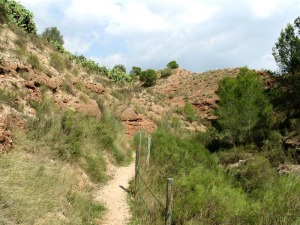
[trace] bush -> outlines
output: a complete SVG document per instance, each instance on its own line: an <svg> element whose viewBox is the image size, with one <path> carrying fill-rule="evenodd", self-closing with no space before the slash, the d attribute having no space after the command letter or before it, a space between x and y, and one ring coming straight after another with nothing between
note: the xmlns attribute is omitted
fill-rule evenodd
<svg viewBox="0 0 300 225"><path fill-rule="evenodd" d="M172 61L168 63L167 66L169 68L174 69L179 68L179 66L177 62L176 61Z"/></svg>
<svg viewBox="0 0 300 225"><path fill-rule="evenodd" d="M123 71L118 68L116 68L112 69L112 70L108 72L108 75L109 79L113 80L115 82L119 83L123 83L130 82L131 81L131 77L128 75Z"/></svg>
<svg viewBox="0 0 300 225"><path fill-rule="evenodd" d="M64 42L63 37L60 33L60 31L56 28L58 27L49 27L51 28L46 28L42 34L42 37L46 39L47 41L52 42L56 42L60 45L63 46Z"/></svg>
<svg viewBox="0 0 300 225"><path fill-rule="evenodd" d="M167 77L171 75L172 75L173 71L171 68L168 67L162 70L161 71L161 77Z"/></svg>
<svg viewBox="0 0 300 225"><path fill-rule="evenodd" d="M13 0L0 0L0 4L5 7L6 14L10 20L14 22L17 26L21 28L28 33L36 33L36 26L33 19L33 14L23 6L19 3Z"/></svg>
<svg viewBox="0 0 300 225"><path fill-rule="evenodd" d="M31 64L33 69L40 70L41 68L41 67L38 57L36 55L30 54L28 58L28 63L29 63Z"/></svg>
<svg viewBox="0 0 300 225"><path fill-rule="evenodd" d="M133 66L131 72L130 70L130 75L135 76L140 76L142 72L141 68L139 67L137 67Z"/></svg>
<svg viewBox="0 0 300 225"><path fill-rule="evenodd" d="M14 108L19 111L22 111L23 109L23 108L18 102L18 94L14 92L8 91L1 89L0 90L0 104L6 104Z"/></svg>
<svg viewBox="0 0 300 225"><path fill-rule="evenodd" d="M178 135L171 133L172 129L160 126L152 135L151 162L147 168L143 168L146 149L145 138L142 138L141 165L141 175L156 197L163 202L165 198L165 178L174 177L174 199L173 220L174 224L272 224L299 224L300 203L299 199L300 179L289 175L280 177L272 167L268 159L264 157L255 145L251 145L215 154L209 153L199 141L199 137L182 133ZM141 181L140 195L149 208L150 219L145 218L145 213L143 214L143 203L137 201L135 209L141 224L163 224L164 212L159 210L158 204L152 204L154 198L148 194L145 187ZM237 162L241 159L245 160L237 165L228 166L225 170L220 166L220 162L225 164ZM271 136L274 141L278 140L278 135L274 134ZM136 136L135 141L136 147L140 143ZM152 222L153 217L158 221ZM220 161L215 157L220 156Z"/></svg>
<svg viewBox="0 0 300 225"><path fill-rule="evenodd" d="M112 68L114 69L118 69L117 68L123 72L126 73L126 69L124 65L120 64L116 65Z"/></svg>
<svg viewBox="0 0 300 225"><path fill-rule="evenodd" d="M184 114L186 118L189 122L191 122L195 120L195 111L191 103L186 103L184 107Z"/></svg>
<svg viewBox="0 0 300 225"><path fill-rule="evenodd" d="M7 14L5 9L5 5L2 3L0 3L0 24L3 24L7 22L8 20L7 15L5 14Z"/></svg>
<svg viewBox="0 0 300 225"><path fill-rule="evenodd" d="M140 76L140 81L144 82L143 83L143 86L149 87L154 85L155 84L157 80L157 76L156 72L152 69L148 69L148 70L142 72L142 74Z"/></svg>

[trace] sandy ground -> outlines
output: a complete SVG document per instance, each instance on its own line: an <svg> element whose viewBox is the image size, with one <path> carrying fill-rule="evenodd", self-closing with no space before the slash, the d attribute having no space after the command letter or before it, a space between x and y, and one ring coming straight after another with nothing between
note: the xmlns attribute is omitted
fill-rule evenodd
<svg viewBox="0 0 300 225"><path fill-rule="evenodd" d="M129 221L130 217L130 210L129 206L127 202L128 193L121 188L120 185L127 189L129 186L129 182L134 176L135 166L134 162L129 165L125 167L116 167L112 165L109 165L108 171L113 177L105 186L98 191L96 195L96 199L101 202L104 203L107 208L107 213L104 215L100 224L103 225L125 225Z"/></svg>

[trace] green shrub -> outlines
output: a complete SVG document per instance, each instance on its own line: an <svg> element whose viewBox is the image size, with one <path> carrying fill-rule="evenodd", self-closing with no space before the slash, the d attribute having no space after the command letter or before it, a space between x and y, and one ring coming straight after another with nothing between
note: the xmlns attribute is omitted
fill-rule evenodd
<svg viewBox="0 0 300 225"><path fill-rule="evenodd" d="M244 216L248 209L248 204L246 196L241 189L231 187L225 175L219 172L204 168L204 167L200 165L191 170L191 171L186 177L179 179L177 184L179 188L177 196L177 200L175 200L177 211L175 211L177 217L181 218L181 222L183 222L194 224L241 224Z"/></svg>
<svg viewBox="0 0 300 225"><path fill-rule="evenodd" d="M258 219L257 224L286 224L284 225L293 224L299 224L300 220L300 182L299 177L295 176L287 175L289 176L284 176L280 177L273 183L272 188L268 188L261 202L262 205Z"/></svg>
<svg viewBox="0 0 300 225"><path fill-rule="evenodd" d="M170 67L168 67L162 70L161 71L161 77L167 77L171 75L172 75L173 71Z"/></svg>
<svg viewBox="0 0 300 225"><path fill-rule="evenodd" d="M64 42L63 37L60 32L57 28L58 27L49 27L51 28L47 28L43 31L42 35L43 39L44 37L47 41L57 43L62 46L63 46Z"/></svg>
<svg viewBox="0 0 300 225"><path fill-rule="evenodd" d="M2 24L7 23L8 19L7 14L5 9L5 5L4 4L0 2L0 24Z"/></svg>
<svg viewBox="0 0 300 225"><path fill-rule="evenodd" d="M234 177L236 182L242 185L245 192L249 194L254 198L259 198L265 193L260 190L265 190L269 188L276 176L275 169L271 167L269 160L264 157L260 156L252 156L252 158L246 159L245 163L235 168L230 171Z"/></svg>
<svg viewBox="0 0 300 225"><path fill-rule="evenodd" d="M157 79L157 75L155 71L152 69L147 69L145 72L144 70L140 76L140 81L144 82L143 83L143 86L148 87L152 86L156 83Z"/></svg>
<svg viewBox="0 0 300 225"><path fill-rule="evenodd" d="M184 107L184 114L186 118L189 122L191 122L195 120L195 111L191 103L186 103Z"/></svg>
<svg viewBox="0 0 300 225"><path fill-rule="evenodd" d="M206 224L210 225L217 224L298 224L299 220L300 200L300 178L288 175L280 177L270 163L268 159L263 156L261 151L254 145L236 148L231 151L225 151L214 154L209 153L199 141L204 138L184 133L174 134L169 127L159 125L159 129L152 134L152 143L150 165L146 168L145 163L146 146L145 136L142 136L141 166L140 173L144 180L140 185L140 195L144 202L136 200L134 208L140 224L164 224L164 210L160 210L159 204L154 203L153 196L149 194L143 182L148 185L158 200L163 202L165 198L165 179L172 176L175 181L173 187L174 193L173 224ZM234 164L241 159L245 160L235 165L227 165L225 171L219 164ZM136 148L139 144L139 139L136 135L135 140ZM278 139L274 133L272 139ZM145 203L149 209L144 208Z"/></svg>
<svg viewBox="0 0 300 225"><path fill-rule="evenodd" d="M175 61L170 61L167 65L168 68L174 69L179 68L179 66L177 62Z"/></svg>
<svg viewBox="0 0 300 225"><path fill-rule="evenodd" d="M19 111L21 111L23 110L23 106L18 103L18 93L13 92L0 89L0 104L6 104L14 108Z"/></svg>
<svg viewBox="0 0 300 225"><path fill-rule="evenodd" d="M130 72L130 75L135 76L140 76L142 72L141 68L139 67L133 66Z"/></svg>
<svg viewBox="0 0 300 225"><path fill-rule="evenodd" d="M115 82L123 84L127 82L130 82L131 81L131 77L128 75L123 71L118 68L116 68L112 69L112 70L108 72L108 75L109 79L113 80Z"/></svg>
<svg viewBox="0 0 300 225"><path fill-rule="evenodd" d="M33 69L40 70L41 68L41 67L38 57L36 55L30 54L28 58L28 63L29 63L31 64Z"/></svg>
<svg viewBox="0 0 300 225"><path fill-rule="evenodd" d="M113 67L113 71L115 69L118 69L125 73L126 73L126 69L124 65L120 64L116 65Z"/></svg>
<svg viewBox="0 0 300 225"><path fill-rule="evenodd" d="M0 4L5 7L5 10L7 15L9 19L15 23L16 23L17 26L21 28L28 33L36 33L36 26L33 19L33 14L23 6L19 3L13 0L0 0Z"/></svg>

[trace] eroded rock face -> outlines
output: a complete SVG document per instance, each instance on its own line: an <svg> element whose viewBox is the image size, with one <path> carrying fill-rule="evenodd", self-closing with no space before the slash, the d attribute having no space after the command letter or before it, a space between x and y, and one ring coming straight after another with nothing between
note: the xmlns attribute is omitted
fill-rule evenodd
<svg viewBox="0 0 300 225"><path fill-rule="evenodd" d="M120 119L123 121L138 122L142 120L141 116L136 113L134 109L130 108L126 108L126 109L122 111L120 115Z"/></svg>
<svg viewBox="0 0 300 225"><path fill-rule="evenodd" d="M125 132L127 136L131 137L137 132L142 130L149 133L154 132L152 131L156 129L156 125L154 122L143 115L137 113L134 109L130 107L124 108L124 106L120 107L117 114L119 114L119 118L120 118L125 128Z"/></svg>

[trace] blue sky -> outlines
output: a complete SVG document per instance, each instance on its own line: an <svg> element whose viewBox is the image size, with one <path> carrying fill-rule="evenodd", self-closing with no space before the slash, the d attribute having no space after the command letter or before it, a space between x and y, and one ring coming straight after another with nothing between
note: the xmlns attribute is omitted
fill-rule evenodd
<svg viewBox="0 0 300 225"><path fill-rule="evenodd" d="M38 28L38 33L42 33L46 27L57 27L64 37L66 48L73 53L81 54L96 61L101 65L105 65L110 68L117 64L124 64L128 71L134 66L139 66L143 69L151 68L156 69L164 68L169 61L176 60L182 68L195 72L202 72L208 70L246 66L255 69L277 69L272 53L272 49L280 33L281 29L285 28L288 22L292 23L294 19L300 15L300 0L294 0L156 0L23 0L18 1L35 14L34 19Z"/></svg>

